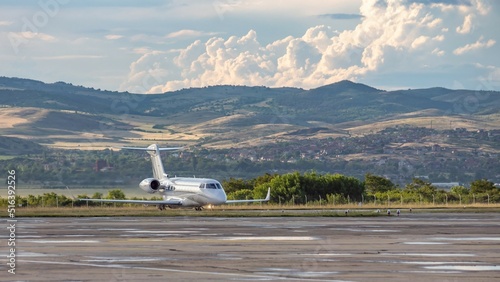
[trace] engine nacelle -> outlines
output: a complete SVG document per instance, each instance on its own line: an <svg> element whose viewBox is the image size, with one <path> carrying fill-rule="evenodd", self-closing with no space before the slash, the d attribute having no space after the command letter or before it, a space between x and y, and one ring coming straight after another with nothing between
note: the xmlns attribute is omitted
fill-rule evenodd
<svg viewBox="0 0 500 282"><path fill-rule="evenodd" d="M151 194L157 192L160 188L161 184L160 181L154 178L146 178L148 179L144 179L139 185L140 188L146 192Z"/></svg>

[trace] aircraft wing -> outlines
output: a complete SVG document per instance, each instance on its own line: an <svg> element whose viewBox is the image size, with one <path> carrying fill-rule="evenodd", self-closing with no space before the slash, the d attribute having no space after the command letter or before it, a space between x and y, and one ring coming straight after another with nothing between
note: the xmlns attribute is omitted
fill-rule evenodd
<svg viewBox="0 0 500 282"><path fill-rule="evenodd" d="M114 147L112 148L121 149L133 150L150 151L155 151L155 149L151 148L133 147ZM168 148L158 148L159 151L171 151L182 150L185 148L183 147L170 147Z"/></svg>
<svg viewBox="0 0 500 282"><path fill-rule="evenodd" d="M131 203L138 204L157 205L182 205L182 201L177 199L163 200L123 200L103 199L89 199L81 198L77 200L83 201L92 202L117 203Z"/></svg>
<svg viewBox="0 0 500 282"><path fill-rule="evenodd" d="M268 190L267 195L265 199L261 199L247 200L228 200L225 202L226 204L239 203L243 203L260 202L266 202L270 200L270 188L268 188Z"/></svg>

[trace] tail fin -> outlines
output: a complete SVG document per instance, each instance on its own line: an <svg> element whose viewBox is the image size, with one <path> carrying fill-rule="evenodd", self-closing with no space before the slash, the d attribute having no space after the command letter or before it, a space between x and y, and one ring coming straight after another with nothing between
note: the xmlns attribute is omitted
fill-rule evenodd
<svg viewBox="0 0 500 282"><path fill-rule="evenodd" d="M157 144L152 144L146 148L130 147L120 147L120 149L138 150L147 151L151 157L153 173L153 177L157 179L163 179L165 174L164 170L160 155L160 151L171 151L178 150L182 149L182 147L160 148L159 148Z"/></svg>

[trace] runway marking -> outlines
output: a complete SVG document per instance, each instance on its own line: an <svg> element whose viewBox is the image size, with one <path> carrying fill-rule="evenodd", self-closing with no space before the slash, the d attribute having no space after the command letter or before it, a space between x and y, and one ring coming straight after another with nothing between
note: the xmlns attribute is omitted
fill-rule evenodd
<svg viewBox="0 0 500 282"><path fill-rule="evenodd" d="M145 267L135 266L127 266L116 264L110 265L94 264L90 263L68 262L41 261L19 259L18 262L35 263L44 264L67 265L82 266L86 266L104 268L130 269L145 270L156 271L171 272L180 273L195 274L210 275L231 277L248 278L256 278L272 280L284 280L303 281L304 277L299 278L289 277L284 277L272 275L247 274L233 273L213 272L205 271L189 270L185 270L162 268ZM308 281L326 281L349 282L344 280L318 279L308 279Z"/></svg>

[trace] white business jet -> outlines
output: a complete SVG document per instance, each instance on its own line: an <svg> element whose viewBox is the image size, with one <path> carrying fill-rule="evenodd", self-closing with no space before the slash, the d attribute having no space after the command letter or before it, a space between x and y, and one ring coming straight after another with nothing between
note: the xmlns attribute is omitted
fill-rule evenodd
<svg viewBox="0 0 500 282"><path fill-rule="evenodd" d="M217 180L205 178L195 178L175 177L171 178L165 173L160 156L160 151L172 151L181 149L183 148L159 148L157 144L153 144L146 148L128 147L123 147L120 149L140 150L148 152L151 158L153 173L153 178L145 178L138 186L146 192L151 194L158 193L162 196L163 200L123 200L101 199L79 199L83 201L120 203L131 203L149 205L157 205L161 211L166 207L172 208L181 207L194 208L199 211L205 206L238 203L265 202L270 200L270 188L269 188L265 199L247 200L227 200L225 192L221 184Z"/></svg>

